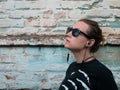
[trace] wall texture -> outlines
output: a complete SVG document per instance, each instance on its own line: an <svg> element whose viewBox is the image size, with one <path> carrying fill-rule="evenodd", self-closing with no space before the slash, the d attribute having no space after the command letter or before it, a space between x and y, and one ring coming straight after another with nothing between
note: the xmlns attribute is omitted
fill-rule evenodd
<svg viewBox="0 0 120 90"><path fill-rule="evenodd" d="M57 90L60 83L64 76L66 69L70 62L74 61L74 57L69 63L66 63L66 56L68 52L63 46L64 44L65 31L68 26L70 26L78 20L82 18L89 18L97 21L103 31L103 34L106 40L104 48L101 45L100 51L95 55L111 69L115 77L115 80L120 88L120 66L119 68L120 62L120 0L0 0L0 89L6 88L19 89L25 88L37 90L43 88L52 88L53 90Z"/></svg>
<svg viewBox="0 0 120 90"><path fill-rule="evenodd" d="M68 66L74 59L72 54L70 52L70 59L68 63L67 62L67 58L68 50L67 50L63 47L52 47L34 46L23 46L25 47L18 46L4 47L4 46L0 48L0 89L4 89L7 88L11 90L16 89L21 89L25 90L27 89L38 90L44 88L44 89L48 89L52 88L52 90L59 90L57 89L60 83L63 79L65 74L65 72ZM109 68L111 69L115 78L116 82L120 88L120 48L119 46L113 47L115 46L105 46L100 48L99 52L96 53L96 57Z"/></svg>
<svg viewBox="0 0 120 90"><path fill-rule="evenodd" d="M103 30L103 33L106 39L106 43L111 44L115 44L120 45L120 4L119 6L120 1L118 0L69 0L21 0L0 0L0 45L27 45L48 44L56 43L57 45L62 44L63 44L63 40L59 39L59 36L56 36L59 40L55 40L54 36L54 40L49 39L53 42L48 42L47 43L49 37L47 38L43 35L50 35L58 33L62 35L64 35L64 33L66 29L66 27L71 26L73 23L82 18L89 18L97 21L100 25ZM44 41L41 39L48 39Z"/></svg>

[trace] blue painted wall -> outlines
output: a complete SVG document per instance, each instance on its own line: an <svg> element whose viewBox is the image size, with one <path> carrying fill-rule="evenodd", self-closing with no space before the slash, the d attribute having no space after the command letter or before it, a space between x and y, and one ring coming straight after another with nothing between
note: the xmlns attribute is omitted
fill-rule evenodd
<svg viewBox="0 0 120 90"><path fill-rule="evenodd" d="M0 89L8 88L17 89L21 89L26 88L36 90L44 88L52 88L52 90L57 90L58 87L63 78L64 78L65 72L68 66L74 59L73 55L68 50L63 47L59 47L37 46L31 47L33 46L16 46L14 47L10 46L8 47L0 47ZM120 86L120 63L120 48L119 46L113 47L115 46L103 46L105 47L101 47L99 51L95 54L98 59L109 67L112 71L115 77L116 83L117 81L118 86ZM68 63L67 62L66 60L68 52L70 53L70 59Z"/></svg>

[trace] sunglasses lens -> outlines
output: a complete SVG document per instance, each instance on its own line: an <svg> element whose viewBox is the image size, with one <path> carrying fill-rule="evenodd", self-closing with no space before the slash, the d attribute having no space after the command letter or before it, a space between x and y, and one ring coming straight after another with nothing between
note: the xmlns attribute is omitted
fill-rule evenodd
<svg viewBox="0 0 120 90"><path fill-rule="evenodd" d="M72 31L72 28L68 27L66 33L66 34Z"/></svg>
<svg viewBox="0 0 120 90"><path fill-rule="evenodd" d="M80 30L76 29L75 29L68 27L66 33L66 34L72 31L72 35L75 37L79 36L80 32Z"/></svg>
<svg viewBox="0 0 120 90"><path fill-rule="evenodd" d="M72 35L75 37L79 36L80 32L78 29L74 29L72 32Z"/></svg>
<svg viewBox="0 0 120 90"><path fill-rule="evenodd" d="M66 34L72 31L72 35L75 37L80 36L78 35L83 34L86 38L91 39L91 37L78 29L73 29L75 28L68 27L66 31Z"/></svg>

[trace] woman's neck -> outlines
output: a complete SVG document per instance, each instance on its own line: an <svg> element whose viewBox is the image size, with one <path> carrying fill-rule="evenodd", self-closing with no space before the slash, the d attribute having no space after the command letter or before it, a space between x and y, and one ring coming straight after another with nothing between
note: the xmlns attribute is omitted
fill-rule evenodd
<svg viewBox="0 0 120 90"><path fill-rule="evenodd" d="M94 54L89 52L87 49L83 51L74 51L73 53L75 57L77 63L87 62L93 60L94 58Z"/></svg>

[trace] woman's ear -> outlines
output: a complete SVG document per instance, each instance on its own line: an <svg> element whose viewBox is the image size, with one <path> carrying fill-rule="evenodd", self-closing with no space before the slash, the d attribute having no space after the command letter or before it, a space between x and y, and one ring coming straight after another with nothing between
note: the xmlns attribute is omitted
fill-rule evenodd
<svg viewBox="0 0 120 90"><path fill-rule="evenodd" d="M91 40L87 41L86 47L92 47L94 45L95 41L95 39L89 39Z"/></svg>

